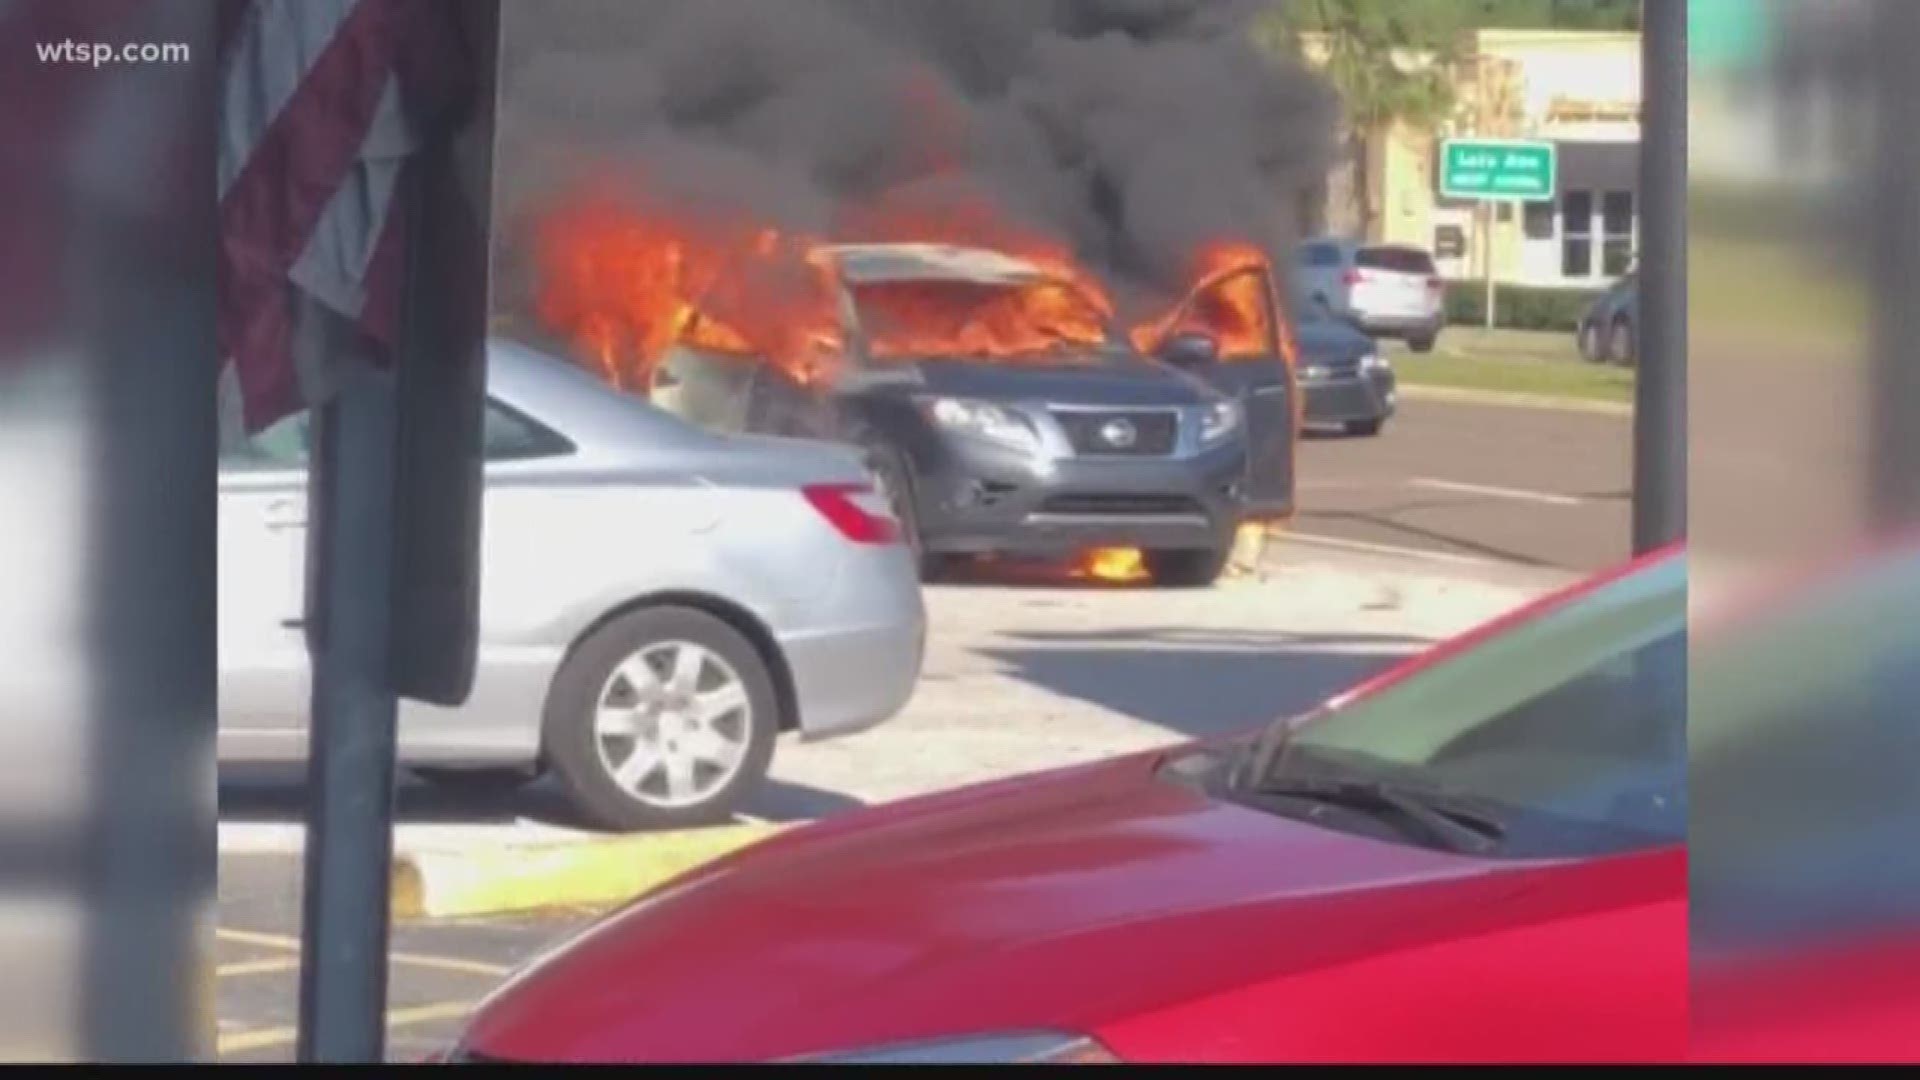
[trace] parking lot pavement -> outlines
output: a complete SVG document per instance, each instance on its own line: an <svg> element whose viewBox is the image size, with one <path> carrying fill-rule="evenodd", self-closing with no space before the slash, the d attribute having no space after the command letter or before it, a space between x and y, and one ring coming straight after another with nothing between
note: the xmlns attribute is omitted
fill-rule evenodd
<svg viewBox="0 0 1920 1080"><path fill-rule="evenodd" d="M217 1048L223 1061L286 1062L294 1057L298 993L299 858L283 854L222 855L220 862L219 920L216 935ZM529 917L395 925L389 974L389 1058L412 1061L451 1044L473 1003L546 945L583 924L591 913L559 911Z"/></svg>
<svg viewBox="0 0 1920 1080"><path fill-rule="evenodd" d="M754 820L805 821L920 793L1258 726L1306 707L1419 647L1497 614L1569 578L1567 574L1520 567L1436 562L1281 542L1270 550L1261 576L1193 592L1103 587L1010 587L976 579L928 589L932 629L922 684L900 717L857 737L813 743L785 740L776 752L772 785L746 808ZM222 776L219 1008L223 1054L236 1060L286 1060L293 1052L299 895L297 772L268 770ZM390 1011L394 1057L418 1056L450 1039L469 1005L513 967L589 918L584 910L527 917L396 923ZM461 850L578 836L554 793L537 786L508 801L482 804L407 783L395 843L400 850Z"/></svg>

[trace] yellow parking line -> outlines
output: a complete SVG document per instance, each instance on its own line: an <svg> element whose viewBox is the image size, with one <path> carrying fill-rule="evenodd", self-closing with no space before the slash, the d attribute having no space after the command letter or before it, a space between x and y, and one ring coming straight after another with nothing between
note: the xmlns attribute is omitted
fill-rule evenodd
<svg viewBox="0 0 1920 1080"><path fill-rule="evenodd" d="M217 1042L217 1052L222 1055L250 1052L297 1042L297 1029L289 1025L234 1033L220 1036ZM386 1025L389 1030L403 1026L461 1017L471 1011L476 1003L469 1001L439 1003L389 1011L386 1016Z"/></svg>
<svg viewBox="0 0 1920 1080"><path fill-rule="evenodd" d="M629 900L705 863L763 840L788 826L776 823L742 823L674 832L591 838L555 843L525 844L459 851L402 853L394 862L391 911L395 919L445 919L559 908L603 908Z"/></svg>
<svg viewBox="0 0 1920 1080"><path fill-rule="evenodd" d="M299 961L298 957L290 957L262 960L248 961L219 965L215 970L216 977L224 977L292 970L298 969Z"/></svg>
<svg viewBox="0 0 1920 1080"><path fill-rule="evenodd" d="M503 976L511 972L512 968L497 964L454 958L408 953L390 953L390 959L392 963L489 976Z"/></svg>
<svg viewBox="0 0 1920 1080"><path fill-rule="evenodd" d="M460 958L403 952L389 953L391 963L497 977L509 974L513 969L509 966ZM302 945L298 939L286 936L221 928L215 933L219 939L241 944L299 952ZM257 971L286 970L299 966L297 958L243 962L222 966L216 970L218 975L241 974Z"/></svg>

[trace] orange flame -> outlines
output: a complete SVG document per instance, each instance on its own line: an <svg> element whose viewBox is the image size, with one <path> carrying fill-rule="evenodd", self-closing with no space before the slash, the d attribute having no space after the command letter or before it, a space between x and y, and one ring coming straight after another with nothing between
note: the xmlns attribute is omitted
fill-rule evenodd
<svg viewBox="0 0 1920 1080"><path fill-rule="evenodd" d="M1139 548L1098 548L1087 552L1083 559L1081 571L1085 576L1102 581L1117 583L1125 583L1145 580L1150 576L1144 564L1143 554Z"/></svg>
<svg viewBox="0 0 1920 1080"><path fill-rule="evenodd" d="M1105 341L1105 316L1096 303L1064 282L1048 281L1013 288L977 285L958 281L896 281L863 284L855 288L870 354L878 359L947 354L1004 358L1040 354L1055 346L1093 346Z"/></svg>
<svg viewBox="0 0 1920 1080"><path fill-rule="evenodd" d="M1185 301L1163 318L1137 325L1131 331L1132 342L1142 351L1151 352L1174 334L1197 331L1209 333L1219 339L1221 359L1230 361L1273 355L1276 350L1291 366L1296 356L1290 330L1276 306L1269 260L1258 248L1236 241L1222 241L1203 247L1194 260L1193 287Z"/></svg>
<svg viewBox="0 0 1920 1080"><path fill-rule="evenodd" d="M831 291L823 269L805 256L811 244L771 229L739 224L702 226L664 214L651 214L615 200L590 197L566 203L536 221L533 244L537 286L534 311L543 324L570 337L617 386L646 386L652 369L673 345L682 343L708 350L765 357L807 382L840 346Z"/></svg>
<svg viewBox="0 0 1920 1080"><path fill-rule="evenodd" d="M567 336L615 386L649 387L653 369L675 345L766 360L806 385L844 358L844 340L831 262L823 253L824 238L783 232L760 223L669 213L637 201L589 195L561 202L534 222L535 314L544 325ZM1031 262L1047 276L1022 287L990 287L958 281L897 281L854 285L871 356L879 359L944 354L1001 359L1044 355L1055 347L1091 346L1106 340L1115 307L1104 286L1063 244L1038 231L1022 227L989 200L954 184L908 189L842 211L833 239L851 242L943 242L991 249ZM1166 317L1134 326L1129 337L1142 351L1151 351L1170 334L1200 328L1220 338L1224 360L1269 354L1277 347L1290 363L1295 355L1288 327L1275 306L1268 260L1250 244L1223 241L1203 248L1194 260L1196 287Z"/></svg>

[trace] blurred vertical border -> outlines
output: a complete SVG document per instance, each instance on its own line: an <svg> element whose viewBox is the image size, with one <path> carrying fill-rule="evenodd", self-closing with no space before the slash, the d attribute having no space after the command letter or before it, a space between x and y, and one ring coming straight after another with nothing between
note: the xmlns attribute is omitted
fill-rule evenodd
<svg viewBox="0 0 1920 1080"><path fill-rule="evenodd" d="M1920 5L1910 0L1693 0L1690 12L1690 463L1693 635L1690 670L1690 836L1694 1055L1705 1061L1920 1061L1920 647L1920 302L1920 146L1912 120L1920 111Z"/></svg>
<svg viewBox="0 0 1920 1080"><path fill-rule="evenodd" d="M10 1060L174 1061L210 1055L213 1019L205 1009L214 875L215 529L213 106L216 4L205 0L30 0L0 4L0 612L0 957L0 1057ZM69 43L184 44L187 56L168 62L88 64L44 55Z"/></svg>

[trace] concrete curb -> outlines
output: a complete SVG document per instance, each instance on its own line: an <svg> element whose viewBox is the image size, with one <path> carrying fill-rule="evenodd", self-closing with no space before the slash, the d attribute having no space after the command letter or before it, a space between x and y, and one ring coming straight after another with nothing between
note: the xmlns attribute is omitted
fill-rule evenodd
<svg viewBox="0 0 1920 1080"><path fill-rule="evenodd" d="M1621 417L1631 417L1633 410L1629 404L1568 397L1411 384L1402 381L1397 388L1402 399L1445 401L1527 408L1582 412Z"/></svg>
<svg viewBox="0 0 1920 1080"><path fill-rule="evenodd" d="M390 904L394 920L436 919L496 915L564 907L607 907L622 903L693 868L750 845L787 827L780 824L722 825L678 832L583 838L577 841L512 844L466 850L422 850L401 853L394 858Z"/></svg>

